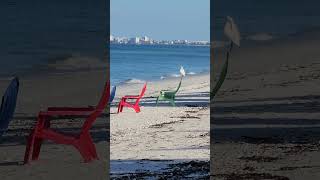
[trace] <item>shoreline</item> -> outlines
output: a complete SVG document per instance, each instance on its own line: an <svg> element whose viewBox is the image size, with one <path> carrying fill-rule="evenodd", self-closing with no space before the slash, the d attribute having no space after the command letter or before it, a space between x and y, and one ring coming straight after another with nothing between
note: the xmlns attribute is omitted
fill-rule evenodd
<svg viewBox="0 0 320 180"><path fill-rule="evenodd" d="M152 79L148 80L138 79L134 78L126 80L122 82L115 84L117 86L124 86L134 84L142 84L146 82L157 83L159 83L167 81L180 80L181 76L168 76L168 77L161 79L162 78L156 79ZM187 72L186 76L187 78L192 77L193 77L209 76L211 72L207 72L205 71L203 72L192 74L188 74ZM138 82L127 82L133 80Z"/></svg>

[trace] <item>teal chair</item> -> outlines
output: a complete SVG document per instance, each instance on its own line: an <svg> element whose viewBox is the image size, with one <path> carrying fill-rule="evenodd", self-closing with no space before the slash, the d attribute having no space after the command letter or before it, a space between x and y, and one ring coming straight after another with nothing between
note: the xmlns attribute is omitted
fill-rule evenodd
<svg viewBox="0 0 320 180"><path fill-rule="evenodd" d="M177 88L175 89L177 90L171 90L173 91L167 90L162 90L160 91L160 95L158 96L156 101L156 105L158 105L158 101L168 101L173 105L171 106L175 106L175 98L176 94L181 86L182 80L182 76L181 79Z"/></svg>
<svg viewBox="0 0 320 180"><path fill-rule="evenodd" d="M5 132L7 131L9 124L13 117L15 110L16 104L19 88L19 80L16 76L11 82L6 90L4 96L3 94L2 101L0 107L0 139L4 133Z"/></svg>
<svg viewBox="0 0 320 180"><path fill-rule="evenodd" d="M113 99L114 100L116 92L116 86L113 86L113 87L111 91L110 96L109 103L112 103Z"/></svg>

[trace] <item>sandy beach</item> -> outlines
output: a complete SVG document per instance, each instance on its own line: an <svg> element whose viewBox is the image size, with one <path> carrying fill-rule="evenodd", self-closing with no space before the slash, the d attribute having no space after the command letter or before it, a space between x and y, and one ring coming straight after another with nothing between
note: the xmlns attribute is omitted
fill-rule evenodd
<svg viewBox="0 0 320 180"><path fill-rule="evenodd" d="M243 47L235 50L232 55L228 77L225 82L212 105L211 118L211 179L276 179L280 180L311 179L320 179L320 160L319 136L320 128L320 97L320 60L319 45L320 39L319 32L310 32L283 39L259 42L249 45L244 43ZM216 60L221 59L221 54L217 53ZM219 65L215 70L218 71Z"/></svg>
<svg viewBox="0 0 320 180"><path fill-rule="evenodd" d="M141 102L142 108L139 114L130 109L125 109L121 114L116 114L117 109L116 105L120 97L126 94L135 94L140 92L141 84L125 84L118 87L116 97L111 107L111 138L110 153L112 177L116 178L130 175L130 177L173 177L172 173L178 172L180 177L195 176L194 172L197 172L196 176L203 176L208 177L209 173L209 111L208 106L209 74L189 76L184 78L181 88L177 96L176 107L172 107L167 103L162 102L155 108L155 98L160 89L175 89L180 78L174 78L160 81L148 82L147 92ZM105 72L91 71L93 72L82 72L59 75L55 74L44 76L20 77L21 85L14 119L10 123L9 129L1 140L1 158L0 169L1 179L70 179L76 177L80 179L103 179L107 178L108 157L109 153L107 144L108 126L107 112L97 120L91 131L99 156L99 160L87 164L83 162L78 152L72 146L59 145L46 141L41 150L40 159L27 165L22 164L25 148L26 138L35 122L38 111L43 110L50 106L69 106L73 107L95 105L99 100L105 80ZM83 121L77 118L71 119L56 118L53 122L53 127L68 132L78 131ZM2 78L1 83L1 93L3 93L10 79Z"/></svg>
<svg viewBox="0 0 320 180"><path fill-rule="evenodd" d="M110 113L110 126L111 130L110 141L110 145L111 175L114 179L127 177L134 178L173 178L173 173L179 178L191 178L200 177L204 178L209 176L209 160L210 156L209 141L209 119L210 115L209 110L209 74L203 74L199 75L187 76L182 80L182 85L176 97L176 107L172 107L168 102L160 102L156 108L155 102L160 90L165 89L175 89L179 82L180 78L174 78L163 80L148 82L146 94L141 102L141 113L135 113L133 109L125 108L122 113L117 114L117 106L120 96L139 94L144 83L132 84L124 84L117 87L116 102L111 106Z"/></svg>
<svg viewBox="0 0 320 180"><path fill-rule="evenodd" d="M31 179L29 180L40 179L46 180L51 179L70 179L74 178L81 179L106 179L107 175L108 158L108 146L107 142L108 128L108 121L106 113L101 117L97 119L91 130L91 133L97 149L99 159L90 163L84 163L79 153L71 146L53 144L49 141L45 141L41 149L40 157L38 161L33 161L29 164L23 165L23 159L25 150L26 138L34 124L36 120L37 113L41 110L45 110L48 106L57 106L86 107L89 105L96 105L100 97L107 77L105 72L102 71L86 72L32 76L20 77L20 88L15 115L9 126L9 130L4 135L1 140L0 149L0 179ZM81 126L83 122L84 118L69 118L67 119L59 117L51 122L53 127L64 132L79 132ZM0 79L0 94L2 94L10 81L6 78Z"/></svg>

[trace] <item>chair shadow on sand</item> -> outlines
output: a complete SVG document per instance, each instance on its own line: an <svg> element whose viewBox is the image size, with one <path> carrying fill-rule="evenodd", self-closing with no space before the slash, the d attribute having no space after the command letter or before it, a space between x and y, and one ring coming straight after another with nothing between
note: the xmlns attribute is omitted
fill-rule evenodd
<svg viewBox="0 0 320 180"><path fill-rule="evenodd" d="M311 114L320 112L320 96L311 96L297 96L281 98L267 98L242 101L217 101L211 109L211 133L214 133L215 138L212 138L212 145L215 142L236 142L259 143L267 142L276 144L281 143L294 143L298 144L313 143L318 143L320 140L320 116L317 118ZM286 114L281 117L260 116L265 113L278 114ZM252 117L244 117L249 114ZM269 127L260 127L266 125ZM295 102L291 101L293 100L298 100Z"/></svg>
<svg viewBox="0 0 320 180"><path fill-rule="evenodd" d="M13 119L13 123L16 119L17 120L27 121L25 125L28 127L26 128L17 128L13 129L9 128L7 132L4 135L1 140L0 147L17 146L21 146L25 147L27 141L27 137L28 135L31 131L33 126L36 122L36 116L21 115L19 116L15 116ZM110 142L109 131L109 127L105 126L105 124L101 124L97 125L96 123L91 129L91 136L93 140L94 143L98 143L102 141L105 141ZM1 162L0 160L0 167L3 166L23 166L23 153L21 153L21 161L7 161ZM77 127L67 128L68 127L59 128L55 128L59 131L68 132L79 132L81 129L81 124L77 119ZM76 116L72 117L68 116L70 117L57 117L52 120L53 122L56 121L62 120L63 121L67 119L70 120L80 118L83 120L83 117L78 117ZM98 118L107 118L110 116L106 113L104 113ZM45 144L56 144L49 141L46 141Z"/></svg>
<svg viewBox="0 0 320 180"><path fill-rule="evenodd" d="M11 162L0 162L0 167L5 166L23 166L23 161L15 161Z"/></svg>
<svg viewBox="0 0 320 180"><path fill-rule="evenodd" d="M175 102L175 107L209 107L209 96L210 96L209 92L198 92L196 93L179 93L176 95ZM146 107L172 107L172 106L169 101L159 101L157 105L156 102L157 96L147 96L143 98L142 99L140 103L143 108L143 106ZM118 98L114 103L111 104L111 107L117 107L118 102ZM112 113L110 114L114 114L116 113Z"/></svg>
<svg viewBox="0 0 320 180"><path fill-rule="evenodd" d="M17 120L24 121L26 127L17 128L11 129L13 128L9 128L2 138L1 140L0 147L5 146L12 146L25 145L26 143L26 139L27 135L31 132L33 126L36 122L36 120L37 116L20 115L13 118L13 122ZM103 141L108 141L109 139L109 127L108 127L104 124L94 124L92 128L91 129L91 133L94 143L97 143ZM67 117L60 116L62 117L57 117L52 119L53 124L56 121L75 120L76 124L72 127L60 127L54 128L59 131L68 132L77 132L81 130L81 122L84 120L83 117L71 116L65 116ZM99 118L109 118L109 115L107 113L103 113ZM44 142L48 144L54 144L49 141Z"/></svg>
<svg viewBox="0 0 320 180"><path fill-rule="evenodd" d="M215 178L228 177L234 179L240 179L240 177L252 177L252 179L265 179L266 175L270 179L289 179L287 171L292 169L292 173L301 172L305 168L319 168L319 166L313 162L306 161L306 163L298 159L302 157L307 157L311 153L315 153L320 151L319 140L320 142L320 96L312 95L307 96L296 96L276 98L266 98L245 100L227 101L216 101L211 110L211 116L210 123L211 125L210 136L215 138L210 138L210 145L211 153L216 155L211 157L211 161L218 161L226 156L223 153L224 148L220 149L216 146L222 147L231 145L232 147L242 149L236 154L237 158L232 162L230 161L226 163L233 163L233 166L241 165L253 169L253 171L247 172L230 173L217 170L217 168L225 168L223 167L211 166L211 177ZM253 150L257 149L258 153L260 148L264 149L261 154L252 154ZM297 159L292 160L290 159L297 156ZM267 173L261 173L262 170Z"/></svg>

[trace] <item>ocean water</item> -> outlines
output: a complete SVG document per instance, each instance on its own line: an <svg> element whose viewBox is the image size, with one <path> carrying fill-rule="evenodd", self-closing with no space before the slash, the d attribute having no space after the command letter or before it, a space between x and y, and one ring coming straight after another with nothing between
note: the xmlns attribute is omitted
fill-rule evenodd
<svg viewBox="0 0 320 180"><path fill-rule="evenodd" d="M112 84L129 83L135 83L145 81L160 80L179 76L180 66L183 66L188 76L211 71L210 70L210 52L208 46L177 46L157 45L153 46L147 45L111 45L110 50L110 70L111 82Z"/></svg>
<svg viewBox="0 0 320 180"><path fill-rule="evenodd" d="M240 32L242 36L242 40L255 41L262 41L286 38L292 36L300 35L302 33L313 31L320 31L320 13L319 9L320 5L320 1L316 0L308 0L304 1L298 0L215 0L211 2L212 11L214 15L211 22L215 31L214 32L214 40L224 40L223 31L223 27L225 22L226 16L232 16L239 27Z"/></svg>
<svg viewBox="0 0 320 180"><path fill-rule="evenodd" d="M103 61L107 32L108 32L106 19L107 19L106 0L98 0L93 3L89 0L70 0L66 1L60 0L47 0L43 1L37 0L26 1L16 0L0 0L0 21L1 25L0 32L0 76L8 76L17 75L22 76L26 74L51 71L62 71L84 69L88 67L88 64Z"/></svg>
<svg viewBox="0 0 320 180"><path fill-rule="evenodd" d="M103 53L106 47L107 21L106 0L99 0L94 2L87 0L48 0L44 1L34 0L30 1L8 0L0 0L0 76L22 75L26 73L33 73L53 71L70 71L105 68L106 64ZM316 0L303 1L299 0L216 0L211 2L214 16L213 23L215 35L214 40L225 40L222 32L226 16L232 16L238 25L242 36L242 40L255 41L264 41L285 38L289 36L296 36L307 31L320 31L320 1ZM118 83L135 78L140 79L158 79L162 76L167 77L178 72L180 65L184 65L187 71L197 73L208 70L209 49L205 47L144 47L122 47L112 46L111 51L111 80ZM134 71L129 67L134 67ZM139 67L144 67L143 71Z"/></svg>

